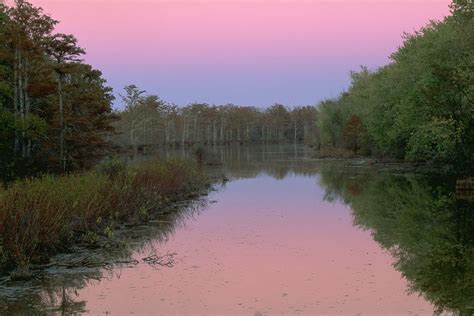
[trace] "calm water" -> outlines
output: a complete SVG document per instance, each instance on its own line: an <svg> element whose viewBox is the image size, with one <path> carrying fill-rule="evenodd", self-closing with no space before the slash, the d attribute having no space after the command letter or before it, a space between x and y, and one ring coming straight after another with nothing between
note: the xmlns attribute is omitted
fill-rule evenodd
<svg viewBox="0 0 474 316"><path fill-rule="evenodd" d="M347 166L345 162L318 162L307 159L310 154L304 147L276 146L267 147L215 149L213 160L224 162L223 171L231 180L197 204L165 217L154 226L137 228L137 236L128 236L133 242L129 253L109 256L136 259L139 263L117 264L106 268L52 269L46 271L26 289L25 284L9 284L0 291L0 298L4 313L43 311L69 314L84 311L94 315L281 315L430 315L437 313L471 315L474 311L474 211L468 197L455 195L455 183L451 180L370 168L365 165ZM174 254L172 267L146 264L142 259L152 254Z"/></svg>

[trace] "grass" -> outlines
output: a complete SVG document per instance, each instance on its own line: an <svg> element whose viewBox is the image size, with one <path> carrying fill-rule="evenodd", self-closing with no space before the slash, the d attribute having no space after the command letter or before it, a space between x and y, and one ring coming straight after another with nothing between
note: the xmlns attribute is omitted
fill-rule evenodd
<svg viewBox="0 0 474 316"><path fill-rule="evenodd" d="M73 244L89 239L96 234L111 234L115 223L130 221L145 221L149 212L156 212L175 201L194 195L203 187L206 181L201 171L193 162L175 159L163 161L146 161L133 166L121 166L118 161L107 161L93 172L63 176L46 175L40 178L20 180L0 192L0 256L4 266L24 268L33 263L47 262L51 255L65 250Z"/></svg>

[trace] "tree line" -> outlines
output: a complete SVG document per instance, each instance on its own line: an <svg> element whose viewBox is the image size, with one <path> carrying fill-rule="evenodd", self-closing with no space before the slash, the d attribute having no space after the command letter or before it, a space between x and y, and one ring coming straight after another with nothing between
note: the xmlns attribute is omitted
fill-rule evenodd
<svg viewBox="0 0 474 316"><path fill-rule="evenodd" d="M433 21L413 34L405 34L403 43L397 51L390 56L391 63L374 71L362 66L360 71L351 73L351 86L337 98L324 100L316 105L291 108L276 104L264 110L249 106L196 104L180 107L163 101L158 96L148 95L133 85L127 86L122 97L125 109L117 113L120 119L115 126L120 135L113 140L119 145L135 149L144 146L162 145L171 146L186 146L198 143L209 144L306 142L331 155L350 154L414 161L427 161L450 165L463 170L472 168L474 161L472 154L474 147L474 42L473 3L468 0L455 0L451 6L451 14L441 21Z"/></svg>
<svg viewBox="0 0 474 316"><path fill-rule="evenodd" d="M211 105L204 103L194 103L181 107L164 101L157 96L147 94L134 85L125 86L125 91L121 98L125 106L124 110L117 113L120 120L114 124L118 133L114 138L116 144L136 150L140 147L147 146L179 146L184 147L196 144L217 145L260 143L305 142L312 143L318 136L318 130L315 123L319 112L315 106L305 106L289 108L277 103L264 110L251 106L239 106L231 104L223 105Z"/></svg>
<svg viewBox="0 0 474 316"><path fill-rule="evenodd" d="M73 35L53 32L58 22L25 0L16 0L13 6L0 5L0 173L3 179L32 175L46 171L61 172L90 167L111 149L112 144L137 151L141 147L157 146L226 145L230 144L304 142L333 154L341 150L358 155L370 155L414 161L432 161L456 166L461 169L472 169L474 142L474 40L473 3L468 0L455 0L451 6L452 14L441 21L434 21L413 34L406 34L404 43L392 56L389 64L374 71L363 67L360 71L351 73L351 86L338 97L322 101L318 104L290 108L278 103L263 110L252 106L220 105L194 103L181 107L149 94L133 85L127 86L121 96L124 106L122 110L112 111L113 95L101 73L83 61L85 53Z"/></svg>
<svg viewBox="0 0 474 316"><path fill-rule="evenodd" d="M77 40L73 35L54 32L54 28L59 23L41 10L24 0L16 0L13 6L0 5L0 173L4 179L30 175L45 171L66 171L90 166L101 157L109 146L106 136L114 129L111 124L114 118L112 111L112 89L107 86L101 72L82 61L85 50L78 46Z"/></svg>
<svg viewBox="0 0 474 316"><path fill-rule="evenodd" d="M351 73L351 86L337 98L323 101L319 107L320 146L343 148L367 155L371 154L379 156L417 161L431 161L454 165L463 169L474 166L474 74L474 4L468 0L457 0L451 6L452 14L441 21L434 21L413 34L405 34L404 42L398 50L391 55L391 63L375 71L363 67L360 71Z"/></svg>

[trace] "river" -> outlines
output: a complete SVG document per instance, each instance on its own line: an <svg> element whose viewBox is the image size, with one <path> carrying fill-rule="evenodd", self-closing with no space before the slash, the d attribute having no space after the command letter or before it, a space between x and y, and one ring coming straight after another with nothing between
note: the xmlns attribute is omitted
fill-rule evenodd
<svg viewBox="0 0 474 316"><path fill-rule="evenodd" d="M306 147L291 145L217 148L213 150L211 159L224 165L212 167L224 173L229 180L191 206L167 217L152 227L142 227L126 257L137 261L102 268L52 269L43 273L43 277L25 284L9 284L0 287L0 311L11 314L32 311L40 313L110 315L396 315L470 314L474 312L474 217L472 199L455 193L455 180L344 161L320 161L311 159L312 151ZM154 254L169 260L170 265L150 264L142 259Z"/></svg>

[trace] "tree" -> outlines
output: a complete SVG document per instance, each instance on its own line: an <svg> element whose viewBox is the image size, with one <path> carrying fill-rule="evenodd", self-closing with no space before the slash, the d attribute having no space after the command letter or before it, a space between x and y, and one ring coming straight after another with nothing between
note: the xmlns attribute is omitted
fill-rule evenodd
<svg viewBox="0 0 474 316"><path fill-rule="evenodd" d="M112 112L112 103L114 99L111 88L106 85L106 81L99 70L93 69L90 65L80 64L75 64L73 72L67 74L66 84L63 87L63 92L66 97L64 101L64 126L68 127L64 132L64 143L68 145L64 147L64 158L68 163L67 170L72 170L88 168L92 167L95 163L107 153L111 146L108 139L114 132L113 123L117 118ZM50 139L54 139L53 134ZM51 148L55 145L51 143Z"/></svg>
<svg viewBox="0 0 474 316"><path fill-rule="evenodd" d="M413 34L405 34L403 45L391 55L391 63L374 71L370 71L364 67L358 72L351 72L351 84L348 90L340 95L337 99L326 101L320 104L319 125L322 143L343 148L348 142L353 148L355 140L367 147L367 151L379 155L393 158L431 162L450 165L459 172L467 172L473 169L474 131L474 30L472 1L459 0L452 3L452 14L441 21L433 21ZM356 116L361 122L355 122Z"/></svg>
<svg viewBox="0 0 474 316"><path fill-rule="evenodd" d="M342 132L343 136L344 143L356 154L361 145L361 141L365 130L363 126L360 118L356 115L351 115L349 119L346 121Z"/></svg>
<svg viewBox="0 0 474 316"><path fill-rule="evenodd" d="M79 56L85 54L85 51L81 48L77 46L77 39L72 35L68 35L60 33L54 35L49 39L46 50L49 55L53 59L54 63L53 67L58 76L57 83L58 96L60 119L60 151L59 160L63 171L66 171L67 159L65 152L65 132L66 128L64 118L63 89L63 85L64 75L69 72L73 71L79 61Z"/></svg>
<svg viewBox="0 0 474 316"><path fill-rule="evenodd" d="M74 35L53 34L53 29L58 22L44 13L42 9L22 0L17 0L12 7L0 5L0 119L3 126L0 132L2 136L0 147L0 168L9 172L2 172L1 176L10 179L19 176L30 176L39 172L71 170L77 168L88 167L103 154L109 145L106 139L112 131L111 124L113 118L111 108L113 97L100 72L83 63L79 58L84 52L78 45Z"/></svg>
<svg viewBox="0 0 474 316"><path fill-rule="evenodd" d="M321 144L324 145L328 144L334 147L340 145L340 142L344 120L340 102L337 100L324 100L319 106L319 110L320 114L318 123L321 133Z"/></svg>
<svg viewBox="0 0 474 316"><path fill-rule="evenodd" d="M8 34L8 43L12 50L13 68L13 88L14 92L13 101L15 114L21 118L21 120L26 121L31 112L31 100L29 92L29 88L35 78L35 74L40 73L39 69L44 66L44 50L46 38L49 37L54 27L58 22L43 13L42 9L38 8L23 0L15 0L16 5L7 10L9 20L7 32ZM27 132L21 131L21 140L18 134L15 140L15 151L21 151L22 158L31 158L31 141L25 137Z"/></svg>
<svg viewBox="0 0 474 316"><path fill-rule="evenodd" d="M130 145L136 154L137 148L136 129L138 125L143 119L140 112L138 111L138 107L140 103L143 99L143 95L146 91L140 91L137 86L133 85L129 85L124 88L126 94L120 96L125 105L125 111L121 115L123 121L127 122L128 127Z"/></svg>

